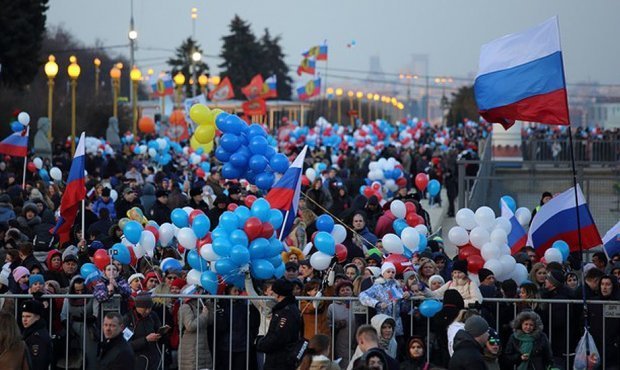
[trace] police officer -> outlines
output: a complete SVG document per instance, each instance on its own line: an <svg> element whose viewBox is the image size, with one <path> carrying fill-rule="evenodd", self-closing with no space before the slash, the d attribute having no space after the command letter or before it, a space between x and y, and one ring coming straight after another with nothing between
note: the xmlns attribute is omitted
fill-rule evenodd
<svg viewBox="0 0 620 370"><path fill-rule="evenodd" d="M46 322L41 317L44 311L43 304L35 300L28 300L23 303L21 307L22 317L22 323L24 328L22 336L28 348L31 357L32 369L37 370L47 369L52 362L53 357L52 342L48 332Z"/></svg>
<svg viewBox="0 0 620 370"><path fill-rule="evenodd" d="M258 341L257 346L257 350L266 354L264 370L279 369L286 370L288 369L295 370L297 360L296 356L302 340L303 324L296 300L292 293L293 289L293 284L289 281L284 279L280 279L273 282L271 295L275 298L277 303L272 310L272 316L269 328L267 334Z"/></svg>

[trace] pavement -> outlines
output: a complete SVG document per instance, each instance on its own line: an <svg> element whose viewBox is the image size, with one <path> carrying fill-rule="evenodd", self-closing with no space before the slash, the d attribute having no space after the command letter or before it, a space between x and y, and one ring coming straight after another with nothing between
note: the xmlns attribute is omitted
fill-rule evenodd
<svg viewBox="0 0 620 370"><path fill-rule="evenodd" d="M429 206L428 199L423 200L421 201L423 208L429 213L433 233L438 233L443 238L444 244L444 249L447 255L451 258L458 253L458 248L448 240L447 236L450 229L451 228L456 225L455 219L447 217L448 207L447 194L445 189L442 189L441 194L441 207L437 206ZM455 201L455 206L459 202Z"/></svg>

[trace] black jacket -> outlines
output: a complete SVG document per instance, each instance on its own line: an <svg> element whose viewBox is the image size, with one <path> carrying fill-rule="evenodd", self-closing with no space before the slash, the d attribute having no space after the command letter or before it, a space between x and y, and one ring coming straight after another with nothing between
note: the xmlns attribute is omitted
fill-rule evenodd
<svg viewBox="0 0 620 370"><path fill-rule="evenodd" d="M23 339L27 346L29 351L32 365L32 369L36 370L41 369L47 369L52 362L53 358L53 354L52 341L47 329L46 321L40 319L28 328L24 329L23 335Z"/></svg>
<svg viewBox="0 0 620 370"><path fill-rule="evenodd" d="M167 222L170 223L170 216L171 210L167 205L163 204L158 201L156 201L151 211L150 218L156 222L160 225Z"/></svg>
<svg viewBox="0 0 620 370"><path fill-rule="evenodd" d="M123 337L122 333L112 339L106 340L99 344L98 363L100 370L125 370L134 368L134 353L130 345Z"/></svg>
<svg viewBox="0 0 620 370"><path fill-rule="evenodd" d="M120 219L126 217L128 217L126 212L135 207L137 207L144 211L139 199L137 198L131 203L125 200L124 196L121 195L115 203L115 209L117 218Z"/></svg>
<svg viewBox="0 0 620 370"><path fill-rule="evenodd" d="M543 332L537 332L538 337L534 340L533 349L529 356L528 365L528 370L546 370L552 363L552 355L548 338ZM504 349L504 355L513 365L518 366L522 363L520 347L521 343L513 333L510 337Z"/></svg>
<svg viewBox="0 0 620 370"><path fill-rule="evenodd" d="M126 314L124 319L125 327L133 332L133 336L129 339L129 343L136 357L135 366L135 370L144 370L146 369L153 370L157 369L161 358L160 352L157 347L158 342L148 342L145 337L152 333L156 333L161 326L161 323L156 313L152 311L145 317L143 317L133 309Z"/></svg>
<svg viewBox="0 0 620 370"><path fill-rule="evenodd" d="M483 355L483 348L469 333L464 330L459 330L454 339L454 353L450 360L448 370L486 370L487 368Z"/></svg>
<svg viewBox="0 0 620 370"><path fill-rule="evenodd" d="M275 305L272 310L272 318L266 335L257 342L257 350L266 354L264 366L264 370L285 370L290 369L294 370L296 366L295 355L295 348L301 337L302 327L302 318L296 301L294 297L290 296Z"/></svg>

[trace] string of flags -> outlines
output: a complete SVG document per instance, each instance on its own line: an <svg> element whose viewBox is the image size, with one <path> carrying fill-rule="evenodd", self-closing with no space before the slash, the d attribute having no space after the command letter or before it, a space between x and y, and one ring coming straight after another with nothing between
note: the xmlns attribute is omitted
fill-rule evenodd
<svg viewBox="0 0 620 370"><path fill-rule="evenodd" d="M296 90L300 100L304 101L321 94L321 78L317 74L316 65L317 61L328 61L328 45L324 42L323 44L314 46L311 47L302 53L302 59L297 69L297 73L300 77L304 74L308 74L312 76L312 79L299 86Z"/></svg>

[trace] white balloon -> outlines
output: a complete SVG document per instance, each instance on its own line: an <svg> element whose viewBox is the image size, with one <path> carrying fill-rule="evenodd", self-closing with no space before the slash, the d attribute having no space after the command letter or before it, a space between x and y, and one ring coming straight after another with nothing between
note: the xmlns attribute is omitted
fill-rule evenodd
<svg viewBox="0 0 620 370"><path fill-rule="evenodd" d="M200 249L200 254L202 258L206 260L211 262L219 260L221 258L218 254L214 252L212 245L211 243L203 245ZM213 263L212 266L214 265Z"/></svg>
<svg viewBox="0 0 620 370"><path fill-rule="evenodd" d="M138 245L133 246L134 253L137 259L139 259L143 257L146 253L146 252L142 246L138 244Z"/></svg>
<svg viewBox="0 0 620 370"><path fill-rule="evenodd" d="M158 138L157 141L158 146L160 150L164 150L166 148L167 144L166 140L162 138Z"/></svg>
<svg viewBox="0 0 620 370"><path fill-rule="evenodd" d="M346 238L347 233L345 228L344 226L340 224L335 224L331 234L333 237L336 244L340 244L343 243Z"/></svg>
<svg viewBox="0 0 620 370"><path fill-rule="evenodd" d="M415 226L415 228L418 232L420 234L427 236L428 234L428 227L427 229L426 225L419 225Z"/></svg>
<svg viewBox="0 0 620 370"><path fill-rule="evenodd" d="M529 225L532 216L530 210L524 207L519 207L515 212L515 216L520 224L525 227L525 226Z"/></svg>
<svg viewBox="0 0 620 370"><path fill-rule="evenodd" d="M402 254L404 252L404 248L402 240L396 234L388 233L383 236L382 241L383 246L384 250L390 253L398 254Z"/></svg>
<svg viewBox="0 0 620 370"><path fill-rule="evenodd" d="M160 227L158 231L159 233L159 238L160 244L164 247L168 246L169 244L172 240L175 235L175 229L173 225L169 223L163 223Z"/></svg>
<svg viewBox="0 0 620 370"><path fill-rule="evenodd" d="M35 166L37 169L41 169L43 166L43 162L41 158L37 157L36 156L33 160L33 162Z"/></svg>
<svg viewBox="0 0 620 370"><path fill-rule="evenodd" d="M313 254L310 258L310 263L313 268L319 271L321 271L326 270L329 266L332 259L332 256L329 255L319 251Z"/></svg>
<svg viewBox="0 0 620 370"><path fill-rule="evenodd" d="M488 228L493 226L495 221L495 213L491 208L486 206L482 206L477 209L474 215L475 220L478 225L483 227Z"/></svg>
<svg viewBox="0 0 620 370"><path fill-rule="evenodd" d="M493 272L493 273L499 281L498 275L499 276L501 276L503 272L502 268L502 264L499 259L492 259L490 260L485 262L484 267L484 268L488 269Z"/></svg>
<svg viewBox="0 0 620 370"><path fill-rule="evenodd" d="M562 263L563 259L561 252L558 249L554 248L550 248L545 251L544 256L544 257L548 264L550 262L555 262Z"/></svg>
<svg viewBox="0 0 620 370"><path fill-rule="evenodd" d="M315 169L311 168L307 168L309 169L306 169L305 174L308 179L311 183L315 181L316 177L316 173Z"/></svg>
<svg viewBox="0 0 620 370"><path fill-rule="evenodd" d="M458 226L456 226L451 228L448 235L448 239L453 243L458 246L462 246L468 243L469 241L469 236L465 228Z"/></svg>
<svg viewBox="0 0 620 370"><path fill-rule="evenodd" d="M376 170L379 169L379 166L377 162L375 161L373 161L369 163L369 171L371 171L371 172Z"/></svg>
<svg viewBox="0 0 620 370"><path fill-rule="evenodd" d="M505 280L511 277L513 271L516 264L516 260L512 256L508 255L504 255L500 256L499 260L502 265L502 275L503 279L501 280Z"/></svg>
<svg viewBox="0 0 620 370"><path fill-rule="evenodd" d="M149 148L148 151L149 156L152 158L154 158L157 154L157 153L156 149L152 148Z"/></svg>
<svg viewBox="0 0 620 370"><path fill-rule="evenodd" d="M201 272L195 269L191 269L187 274L186 276L186 280L187 284L194 285L200 285Z"/></svg>
<svg viewBox="0 0 620 370"><path fill-rule="evenodd" d="M112 189L110 191L110 197L115 203L118 198L118 194L116 190Z"/></svg>
<svg viewBox="0 0 620 370"><path fill-rule="evenodd" d="M145 252L150 256L152 256L156 244L156 240L155 237L152 232L148 231L149 230L146 230L142 231L141 236L139 241L139 245L141 245Z"/></svg>
<svg viewBox="0 0 620 370"><path fill-rule="evenodd" d="M525 265L519 263L515 265L515 266L512 273L511 279L515 281L518 285L520 285L527 280L528 280L529 277L527 269Z"/></svg>
<svg viewBox="0 0 620 370"><path fill-rule="evenodd" d="M177 237L179 244L184 248L189 250L196 249L197 238L193 230L188 227L184 227L179 230Z"/></svg>
<svg viewBox="0 0 620 370"><path fill-rule="evenodd" d="M476 227L472 230L471 231L469 235L469 239L472 245L478 249L482 248L483 245L489 241L489 232L483 227L479 226L477 227Z"/></svg>
<svg viewBox="0 0 620 370"><path fill-rule="evenodd" d="M187 206L182 208L187 214L189 216L194 209L191 207Z"/></svg>
<svg viewBox="0 0 620 370"><path fill-rule="evenodd" d="M493 259L497 259L499 258L501 253L499 248L491 243L489 242L483 245L481 249L481 255L485 261L488 261Z"/></svg>
<svg viewBox="0 0 620 370"><path fill-rule="evenodd" d="M500 250L500 255L512 255L510 247L506 244L505 244L499 248Z"/></svg>
<svg viewBox="0 0 620 370"><path fill-rule="evenodd" d="M20 112L18 115L18 122L25 126L27 126L30 122L30 117L28 113L24 112Z"/></svg>
<svg viewBox="0 0 620 370"><path fill-rule="evenodd" d="M148 147L145 145L140 145L139 148L139 153L142 154L146 154L148 150Z"/></svg>
<svg viewBox="0 0 620 370"><path fill-rule="evenodd" d="M507 242L507 235L506 231L500 228L499 228L492 231L490 237L490 242L499 247L505 245Z"/></svg>
<svg viewBox="0 0 620 370"><path fill-rule="evenodd" d="M414 228L410 227L406 227L401 233L401 237L402 241L407 248L413 252L417 252L420 238L420 233Z"/></svg>
<svg viewBox="0 0 620 370"><path fill-rule="evenodd" d="M391 203L390 207L390 210L395 217L399 219L404 219L406 215L406 207L404 203L400 200L395 200Z"/></svg>
<svg viewBox="0 0 620 370"><path fill-rule="evenodd" d="M53 180L60 181L62 178L62 171L57 167L52 167L49 172L50 175Z"/></svg>
<svg viewBox="0 0 620 370"><path fill-rule="evenodd" d="M471 230L477 226L474 216L474 212L470 209L464 208L458 211L455 218L457 225L467 230Z"/></svg>
<svg viewBox="0 0 620 370"><path fill-rule="evenodd" d="M387 179L385 182L385 187L389 190L393 192L395 192L397 191L399 187L393 179Z"/></svg>
<svg viewBox="0 0 620 370"><path fill-rule="evenodd" d="M196 165L200 163L202 159L201 156L194 153L192 153L190 157L190 162L194 165Z"/></svg>
<svg viewBox="0 0 620 370"><path fill-rule="evenodd" d="M500 229L505 230L506 234L510 234L512 227L511 223L510 222L507 218L503 217L499 217L495 219L495 222L494 229Z"/></svg>

